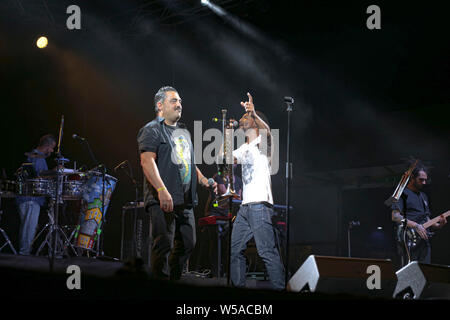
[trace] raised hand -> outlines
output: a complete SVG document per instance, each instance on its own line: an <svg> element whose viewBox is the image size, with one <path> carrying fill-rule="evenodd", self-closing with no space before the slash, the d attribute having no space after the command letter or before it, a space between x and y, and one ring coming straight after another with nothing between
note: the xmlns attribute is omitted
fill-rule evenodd
<svg viewBox="0 0 450 320"><path fill-rule="evenodd" d="M242 107L244 107L246 112L249 113L254 114L255 112L254 104L253 103L253 99L250 93L247 93L249 100L246 102L245 103L243 102L240 103Z"/></svg>

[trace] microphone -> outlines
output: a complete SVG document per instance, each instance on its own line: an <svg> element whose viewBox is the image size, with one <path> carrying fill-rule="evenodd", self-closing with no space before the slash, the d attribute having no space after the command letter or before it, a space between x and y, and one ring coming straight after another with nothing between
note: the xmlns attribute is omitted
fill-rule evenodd
<svg viewBox="0 0 450 320"><path fill-rule="evenodd" d="M292 104L294 104L294 98L290 97L284 97L284 102Z"/></svg>
<svg viewBox="0 0 450 320"><path fill-rule="evenodd" d="M237 128L239 126L239 122L233 119L232 123L232 127L235 128ZM213 117L212 120L214 122L223 122L223 120L216 117ZM226 120L229 121L231 122L231 118L230 120Z"/></svg>
<svg viewBox="0 0 450 320"><path fill-rule="evenodd" d="M76 134L73 134L72 137L73 139L77 139L81 141L85 141L86 139Z"/></svg>
<svg viewBox="0 0 450 320"><path fill-rule="evenodd" d="M293 97L285 96L284 98L284 102L291 104L295 103L294 102L294 98Z"/></svg>
<svg viewBox="0 0 450 320"><path fill-rule="evenodd" d="M350 221L349 226L349 228L360 226L360 221Z"/></svg>
<svg viewBox="0 0 450 320"><path fill-rule="evenodd" d="M209 177L208 182L209 188L212 194L215 194L215 199L213 205L213 207L218 207L217 194L217 192L215 192L213 186L215 182L214 179L210 178Z"/></svg>
<svg viewBox="0 0 450 320"><path fill-rule="evenodd" d="M114 169L115 172L117 172L117 170L122 169L128 164L128 160L124 160L124 161L117 165Z"/></svg>

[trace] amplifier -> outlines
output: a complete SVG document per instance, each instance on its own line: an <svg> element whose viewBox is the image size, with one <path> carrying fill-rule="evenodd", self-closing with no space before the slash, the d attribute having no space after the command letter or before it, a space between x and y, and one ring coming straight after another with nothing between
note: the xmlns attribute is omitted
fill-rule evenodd
<svg viewBox="0 0 450 320"><path fill-rule="evenodd" d="M122 224L121 247L121 260L131 260L137 258L142 259L144 264L144 265L150 266L151 242L151 234L150 213L145 212L144 203L129 202L122 207Z"/></svg>
<svg viewBox="0 0 450 320"><path fill-rule="evenodd" d="M305 291L335 294L339 293L344 294L364 295L366 296L391 298L397 280L390 260L351 258L310 255L288 282L287 290L293 292L298 292ZM371 274L375 269L378 270L372 277ZM372 283L371 279L376 280ZM378 285L372 285L378 282Z"/></svg>
<svg viewBox="0 0 450 320"><path fill-rule="evenodd" d="M450 266L430 264L425 264L413 261L396 272L398 278L398 282L394 294L394 298L409 299L450 299Z"/></svg>

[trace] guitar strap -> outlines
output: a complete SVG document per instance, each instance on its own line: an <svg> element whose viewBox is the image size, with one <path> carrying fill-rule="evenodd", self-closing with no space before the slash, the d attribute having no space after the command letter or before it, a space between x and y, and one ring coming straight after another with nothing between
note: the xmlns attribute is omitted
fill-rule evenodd
<svg viewBox="0 0 450 320"><path fill-rule="evenodd" d="M422 223L428 222L430 214L429 207L429 206L427 202L423 197L422 192L420 192L420 198L422 201L424 208L425 215L424 215L422 220L420 221L424 221ZM427 229L426 231L429 237L432 237L434 234L435 233L429 230L431 229Z"/></svg>
<svg viewBox="0 0 450 320"><path fill-rule="evenodd" d="M423 206L424 211L424 215L420 218L423 218L419 221L422 223L424 223L428 220L427 218L429 215L429 210L427 200L426 202L423 196L422 192L420 192L419 195L420 198Z"/></svg>

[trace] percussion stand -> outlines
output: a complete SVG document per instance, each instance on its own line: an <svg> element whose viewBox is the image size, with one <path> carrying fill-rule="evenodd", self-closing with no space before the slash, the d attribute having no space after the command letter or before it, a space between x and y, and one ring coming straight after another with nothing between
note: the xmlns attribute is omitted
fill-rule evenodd
<svg viewBox="0 0 450 320"><path fill-rule="evenodd" d="M17 255L17 253L10 240L5 231L0 227L0 231L3 236L5 240L5 242L0 248L0 253L5 246L9 245L14 254ZM1 193L0 196L0 222L2 217L3 212L1 209Z"/></svg>
<svg viewBox="0 0 450 320"><path fill-rule="evenodd" d="M77 257L77 253L64 232L60 227L58 223L59 211L59 206L62 202L60 190L60 186L62 187L63 177L60 171L63 164L69 160L64 158L58 153L56 158L57 166L56 183L54 195L49 202L49 217L50 221L44 229L48 227L49 230L45 239L37 251L37 256L46 244L48 247L48 254L50 266L50 271L53 271L54 260L57 254L62 254L69 246ZM58 244L62 250L59 253L58 249Z"/></svg>

